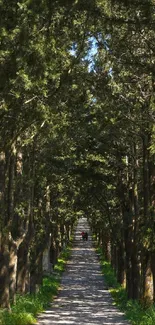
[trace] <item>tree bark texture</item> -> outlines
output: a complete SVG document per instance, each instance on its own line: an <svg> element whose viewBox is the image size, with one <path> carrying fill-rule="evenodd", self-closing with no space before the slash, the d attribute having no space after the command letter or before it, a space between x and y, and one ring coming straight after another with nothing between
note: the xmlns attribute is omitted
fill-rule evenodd
<svg viewBox="0 0 155 325"><path fill-rule="evenodd" d="M7 234L5 235L1 235L1 239L0 256L0 307L10 309L10 296L9 287L10 283L9 270L9 261L10 257L9 248L9 243L8 236Z"/></svg>
<svg viewBox="0 0 155 325"><path fill-rule="evenodd" d="M30 273L29 252L29 248L30 242L27 242L27 240L24 240L22 244L20 246L18 250L18 254L17 273L17 292L23 295L24 294L30 292Z"/></svg>

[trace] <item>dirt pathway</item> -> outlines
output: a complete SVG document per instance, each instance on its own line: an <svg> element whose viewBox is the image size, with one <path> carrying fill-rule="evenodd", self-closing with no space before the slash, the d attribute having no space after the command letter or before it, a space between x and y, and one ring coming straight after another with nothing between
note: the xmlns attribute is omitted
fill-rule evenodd
<svg viewBox="0 0 155 325"><path fill-rule="evenodd" d="M38 321L38 325L58 325L62 324L67 325L85 325L83 324L92 325L130 325L124 318L123 314L113 306L113 302L110 294L107 289L102 276L97 256L92 246L91 235L87 241L83 242L80 235L83 229L89 233L89 228L85 218L79 220L75 235L75 239L72 251L72 255L62 279L62 288L60 291L58 296L52 304L50 308L39 317Z"/></svg>

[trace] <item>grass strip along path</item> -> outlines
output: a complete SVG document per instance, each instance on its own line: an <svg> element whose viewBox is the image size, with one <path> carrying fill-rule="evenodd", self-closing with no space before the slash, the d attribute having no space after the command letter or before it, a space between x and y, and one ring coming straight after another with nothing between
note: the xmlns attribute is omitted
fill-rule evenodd
<svg viewBox="0 0 155 325"><path fill-rule="evenodd" d="M57 297L48 310L41 314L38 319L38 325L58 325L62 324L67 325L81 325L85 324L96 325L130 325L125 319L123 313L117 310L117 308L113 305L113 301L104 281L97 255L92 245L92 241L88 224L86 219L82 218L78 223L75 234L75 238L72 249L71 258L67 264L66 269L62 277L61 288ZM81 233L83 230L88 232L89 236L88 241L81 240Z"/></svg>
<svg viewBox="0 0 155 325"><path fill-rule="evenodd" d="M70 255L70 246L68 245L61 253L55 266L55 272L49 276L44 277L43 284L40 289L39 292L35 294L17 295L16 304L11 306L11 312L4 309L0 309L0 325L25 325L36 324L36 319L37 315L45 310L49 305L49 301L53 301L54 297L57 296L58 291L60 284L62 274L65 268L66 262Z"/></svg>

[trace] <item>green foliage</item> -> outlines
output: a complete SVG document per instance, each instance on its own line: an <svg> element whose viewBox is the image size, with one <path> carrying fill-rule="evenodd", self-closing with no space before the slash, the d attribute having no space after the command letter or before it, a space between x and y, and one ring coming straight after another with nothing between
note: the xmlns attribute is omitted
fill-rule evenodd
<svg viewBox="0 0 155 325"><path fill-rule="evenodd" d="M64 270L66 262L70 255L70 249L68 246L61 254L57 264L55 266L55 270L54 275L48 276L43 279L43 285L38 293L34 295L32 294L28 294L24 296L17 296L16 305L12 306L11 312L1 310L0 315L0 325L28 325L36 323L36 318L37 314L44 311L53 299L57 294L60 283L60 275Z"/></svg>
<svg viewBox="0 0 155 325"><path fill-rule="evenodd" d="M113 287L113 286L115 287L117 283L116 284L116 280L114 272L110 264L111 263L105 262L107 261L102 261L101 265L103 273L105 274L105 278L107 283L109 287Z"/></svg>
<svg viewBox="0 0 155 325"><path fill-rule="evenodd" d="M60 272L60 273L64 271L65 265L64 260L63 259L59 259L57 264L54 268L56 272L57 271Z"/></svg>
<svg viewBox="0 0 155 325"><path fill-rule="evenodd" d="M5 325L21 325L34 324L36 321L36 317L38 313L43 312L43 310L47 307L49 303L57 293L57 292L60 282L59 278L54 276L49 276L51 277L44 278L43 285L41 289L38 294L34 295L18 296L17 299L16 305L13 306L11 311L10 313L6 311L2 312L1 311L0 320L0 324Z"/></svg>
<svg viewBox="0 0 155 325"><path fill-rule="evenodd" d="M32 227L34 231L33 242L29 243L30 251L30 260L36 259L37 246L43 250L54 218L56 224L68 222L71 226L75 220L77 211L82 210L87 214L93 227L104 230L109 236L112 232L114 240L120 239L124 229L133 228L136 224L131 215L137 216L139 224L143 225L140 231L134 232L137 242L151 251L154 235L152 224L154 205L154 174L153 170L155 146L154 110L154 79L155 45L153 0L139 1L114 0L82 1L48 1L28 0L22 3L11 1L10 5L1 0L0 5L1 12L0 33L1 48L0 67L0 146L6 154L6 172L0 169L0 179L6 178L1 186L4 191L1 196L4 200L0 217L6 227L9 217L5 213L9 210L5 202L11 207L12 216L16 214L16 222L9 220L9 225L13 225L11 231L14 240L20 236L20 229L24 228L29 214L34 214ZM12 169L15 173L10 198L6 197L11 183L9 168L12 143L21 155L21 166L17 172L17 162ZM131 210L126 219L122 212L129 206L136 210L136 205L141 214ZM113 274L109 271L109 283L113 283ZM62 260L56 270L64 270ZM136 194L137 203L128 201ZM148 196L151 206L144 206ZM96 47L96 54L92 55L93 43ZM145 188L149 193L143 189L146 179L150 180ZM149 216L143 215L144 210L148 212ZM103 264L104 270L109 266ZM75 54L70 53L74 48ZM144 142L146 147L144 152Z"/></svg>
<svg viewBox="0 0 155 325"><path fill-rule="evenodd" d="M104 274L105 280L109 288L110 287L117 287L118 285L114 272L114 271L109 262L105 261L105 259L103 257L102 253L101 248L97 248L97 253L99 254L100 258L100 260L102 272Z"/></svg>
<svg viewBox="0 0 155 325"><path fill-rule="evenodd" d="M36 321L32 314L30 314L27 312L20 312L21 313L17 312L9 314L6 312L5 311L2 315L2 318L0 320L0 324L3 325L22 325L35 324L36 322Z"/></svg>
<svg viewBox="0 0 155 325"><path fill-rule="evenodd" d="M145 313L142 317L142 320L140 325L154 325L155 323L155 307L151 307L147 309ZM137 323L138 325L138 322Z"/></svg>
<svg viewBox="0 0 155 325"><path fill-rule="evenodd" d="M58 261L54 268L55 271L61 274L65 269L66 261L66 259L67 261L70 255L70 248L68 247L63 251L62 252L60 256L60 258L58 258Z"/></svg>
<svg viewBox="0 0 155 325"><path fill-rule="evenodd" d="M105 261L104 256L103 256L100 248L98 248L97 251L100 255L100 259L102 271L103 274L106 282L109 288L111 294L114 300L115 305L121 310L125 313L126 318L130 321L132 325L154 325L155 323L155 306L152 306L148 308L144 308L138 301L132 300L128 300L127 297L127 293L125 289L117 283L116 276L115 278L114 272L109 262Z"/></svg>

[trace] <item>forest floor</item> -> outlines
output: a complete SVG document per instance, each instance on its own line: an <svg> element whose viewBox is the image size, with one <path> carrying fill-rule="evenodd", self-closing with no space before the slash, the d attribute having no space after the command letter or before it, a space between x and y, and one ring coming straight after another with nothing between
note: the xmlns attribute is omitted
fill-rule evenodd
<svg viewBox="0 0 155 325"><path fill-rule="evenodd" d="M56 299L51 303L50 308L43 313L38 318L38 325L58 325L62 324L67 325L85 325L83 324L92 325L129 325L129 322L126 321L122 312L121 312L114 306L112 298L104 281L97 255L93 246L89 227L86 219L83 218L79 220L75 233L71 256L67 264L65 272L63 273L60 291ZM81 233L83 230L88 232L89 236L88 241L81 240Z"/></svg>

